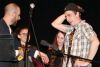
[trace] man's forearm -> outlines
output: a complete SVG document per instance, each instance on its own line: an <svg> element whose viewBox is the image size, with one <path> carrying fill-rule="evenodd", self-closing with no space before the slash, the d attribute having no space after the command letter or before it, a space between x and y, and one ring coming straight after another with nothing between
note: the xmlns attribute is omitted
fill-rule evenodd
<svg viewBox="0 0 100 67"><path fill-rule="evenodd" d="M63 14L61 15L52 22L52 26L55 27L60 24L62 24L65 19L65 15Z"/></svg>
<svg viewBox="0 0 100 67"><path fill-rule="evenodd" d="M96 54L96 53L98 49L98 45L95 45L95 47L93 46L91 46L90 52L88 58L89 59L91 59L92 60Z"/></svg>
<svg viewBox="0 0 100 67"><path fill-rule="evenodd" d="M92 60L96 54L99 46L99 41L97 37L94 37L92 41L90 50L89 54L88 59L91 59Z"/></svg>
<svg viewBox="0 0 100 67"><path fill-rule="evenodd" d="M63 22L65 19L65 15L63 14L61 15L52 22L51 25L55 28L61 31L65 32L65 28L66 29L63 23Z"/></svg>

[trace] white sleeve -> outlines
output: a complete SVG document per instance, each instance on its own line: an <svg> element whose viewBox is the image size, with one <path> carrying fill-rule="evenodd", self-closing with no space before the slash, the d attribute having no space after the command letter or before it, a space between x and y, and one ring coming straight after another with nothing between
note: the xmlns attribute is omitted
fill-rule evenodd
<svg viewBox="0 0 100 67"><path fill-rule="evenodd" d="M18 56L19 52L19 50L15 50L15 55Z"/></svg>
<svg viewBox="0 0 100 67"><path fill-rule="evenodd" d="M34 58L35 58L39 55L39 51L37 49L34 54Z"/></svg>

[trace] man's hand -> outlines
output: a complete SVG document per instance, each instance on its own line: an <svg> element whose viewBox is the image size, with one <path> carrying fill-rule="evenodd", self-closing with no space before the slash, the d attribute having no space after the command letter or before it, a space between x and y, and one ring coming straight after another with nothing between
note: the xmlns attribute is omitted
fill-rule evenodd
<svg viewBox="0 0 100 67"><path fill-rule="evenodd" d="M49 63L49 59L47 55L45 53L41 52L39 52L39 56L40 56L43 62L43 63L48 64Z"/></svg>
<svg viewBox="0 0 100 67"><path fill-rule="evenodd" d="M75 61L75 65L78 65L78 67L82 66L86 66L91 63L87 61L83 61L78 59Z"/></svg>

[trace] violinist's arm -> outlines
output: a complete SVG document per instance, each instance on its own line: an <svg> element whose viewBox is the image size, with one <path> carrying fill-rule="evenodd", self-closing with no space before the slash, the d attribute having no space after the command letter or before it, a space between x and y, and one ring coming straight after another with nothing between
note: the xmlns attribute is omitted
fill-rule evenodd
<svg viewBox="0 0 100 67"><path fill-rule="evenodd" d="M46 56L48 55L40 51L36 50L34 55L35 59L37 56L40 56L42 60L45 64L48 64L49 60L48 56Z"/></svg>

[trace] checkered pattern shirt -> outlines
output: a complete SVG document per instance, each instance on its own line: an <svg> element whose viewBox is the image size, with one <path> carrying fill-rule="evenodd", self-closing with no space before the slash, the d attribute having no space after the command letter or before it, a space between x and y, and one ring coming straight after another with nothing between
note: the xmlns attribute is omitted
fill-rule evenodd
<svg viewBox="0 0 100 67"><path fill-rule="evenodd" d="M64 46L65 44L65 54L69 53L68 52L69 40L69 36L70 34L73 30L75 27L75 31L73 36L72 45L71 49L70 54L75 56L79 56L83 58L88 58L89 50L91 46L90 37L94 35L95 31L94 33L92 26L91 28L91 24L90 26L89 24L84 21L86 20L82 20L79 24L73 27L69 25L65 25L66 27L66 31L65 42Z"/></svg>

